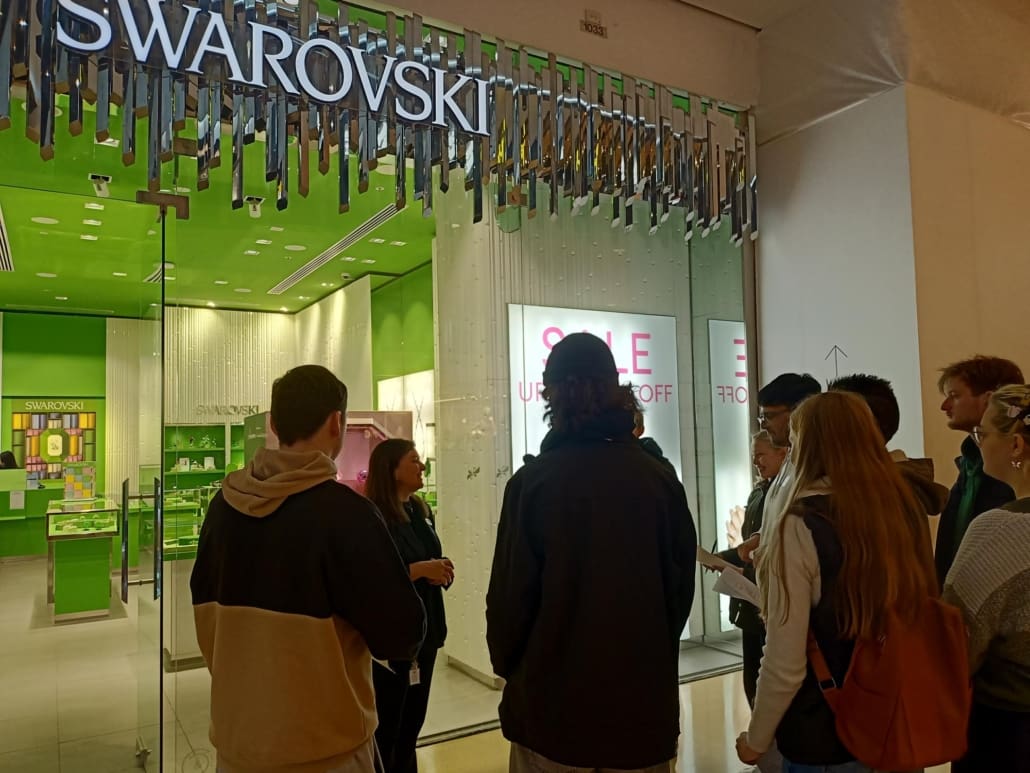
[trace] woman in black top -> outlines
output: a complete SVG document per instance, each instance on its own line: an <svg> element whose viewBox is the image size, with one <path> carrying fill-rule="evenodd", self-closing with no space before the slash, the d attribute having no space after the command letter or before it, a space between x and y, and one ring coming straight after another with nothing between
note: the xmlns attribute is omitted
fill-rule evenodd
<svg viewBox="0 0 1030 773"><path fill-rule="evenodd" d="M413 773L417 772L416 743L426 716L432 675L438 649L444 644L447 632L442 590L454 581L453 563L442 556L441 544L435 532L433 516L427 504L414 494L424 486L423 473L425 468L413 443L404 439L389 439L378 445L371 454L365 494L381 511L401 556L408 565L411 579L425 607L427 622L426 638L415 662L391 662L389 669L377 663L372 666L379 723L375 738L384 762L385 773Z"/></svg>

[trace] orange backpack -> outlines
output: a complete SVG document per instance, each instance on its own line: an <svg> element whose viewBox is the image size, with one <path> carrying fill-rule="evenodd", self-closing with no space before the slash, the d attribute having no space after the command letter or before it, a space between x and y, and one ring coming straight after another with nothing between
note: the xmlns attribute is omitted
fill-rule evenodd
<svg viewBox="0 0 1030 773"><path fill-rule="evenodd" d="M971 697L966 630L960 610L935 598L927 598L917 624L903 623L893 612L889 613L885 636L877 640L858 639L843 685L837 685L810 629L808 640L808 657L824 697L835 714L835 728L843 745L862 763L876 770L906 770L942 764L959 759L966 753Z"/></svg>

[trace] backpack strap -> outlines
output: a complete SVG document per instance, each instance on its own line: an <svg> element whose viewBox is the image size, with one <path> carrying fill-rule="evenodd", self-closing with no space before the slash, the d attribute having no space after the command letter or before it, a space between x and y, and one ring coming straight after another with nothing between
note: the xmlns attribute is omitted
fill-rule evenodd
<svg viewBox="0 0 1030 773"><path fill-rule="evenodd" d="M820 649L816 638L811 628L809 628L807 640L807 656L813 670L819 688L830 707L835 710L841 685L838 685Z"/></svg>

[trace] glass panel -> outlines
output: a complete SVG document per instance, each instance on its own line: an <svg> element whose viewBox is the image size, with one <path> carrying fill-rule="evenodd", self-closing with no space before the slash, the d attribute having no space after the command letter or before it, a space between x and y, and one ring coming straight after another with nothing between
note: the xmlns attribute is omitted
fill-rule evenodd
<svg viewBox="0 0 1030 773"><path fill-rule="evenodd" d="M155 209L136 204L130 173L122 173L118 149L95 144L90 128L80 137L61 136L63 154L47 164L24 135L24 112L19 102L15 127L0 133L0 165L5 171L0 189L0 328L0 448L12 450L20 468L0 496L0 558L18 558L0 565L0 770L126 770L141 761L136 755L140 738L148 749L159 750L161 719L159 648L152 585L137 584L152 577L147 551L140 496L153 491L152 474L139 477L160 444L162 285L154 273L162 261ZM90 185L90 172L118 180L105 189Z"/></svg>
<svg viewBox="0 0 1030 773"><path fill-rule="evenodd" d="M138 341L140 368L138 387L140 398L140 446L138 464L129 485L137 493L132 516L136 521L131 530L138 538L137 584L138 636L137 684L138 720L137 752L148 771L161 770L162 746L175 750L174 715L167 716L166 705L163 700L162 633L164 586L161 557L163 497L164 481L160 463L162 428L163 344L164 325L163 316L164 274L160 269L165 261L165 246L170 220L160 209L149 206L155 234L154 272L157 280L147 301Z"/></svg>
<svg viewBox="0 0 1030 773"><path fill-rule="evenodd" d="M697 417L696 442L699 537L702 546L714 552L726 550L739 544L745 505L754 483L750 457L750 434L754 426L754 411L750 403L748 347L744 302L743 249L733 243L730 228L720 228L703 239L692 240L690 254L694 360L694 408ZM711 590L717 575L704 571L699 593L704 624L692 627L691 634L702 635L709 646L740 655L739 635L729 620L729 598Z"/></svg>

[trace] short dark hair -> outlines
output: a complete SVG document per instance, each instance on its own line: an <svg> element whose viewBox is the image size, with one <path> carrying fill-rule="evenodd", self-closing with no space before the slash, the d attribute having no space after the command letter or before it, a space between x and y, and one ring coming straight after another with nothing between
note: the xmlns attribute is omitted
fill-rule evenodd
<svg viewBox="0 0 1030 773"><path fill-rule="evenodd" d="M339 411L345 414L347 406L347 388L332 372L320 365L303 365L292 369L273 383L271 402L271 419L277 436L282 444L289 445L312 437L332 413Z"/></svg>
<svg viewBox="0 0 1030 773"><path fill-rule="evenodd" d="M891 384L888 380L873 375L861 374L854 374L835 379L828 384L827 391L840 391L853 393L862 397L869 407L877 423L886 443L890 441L897 432L900 425L900 411L897 399Z"/></svg>
<svg viewBox="0 0 1030 773"><path fill-rule="evenodd" d="M977 355L969 359L953 363L942 369L938 384L939 391L943 394L946 382L957 378L967 384L972 392L977 395L996 390L1003 386L1024 383L1024 377L1018 365L1007 359L990 356Z"/></svg>
<svg viewBox="0 0 1030 773"><path fill-rule="evenodd" d="M809 374L786 373L775 378L758 392L758 405L763 406L770 406L783 405L793 409L807 398L821 392L821 387L818 381Z"/></svg>

